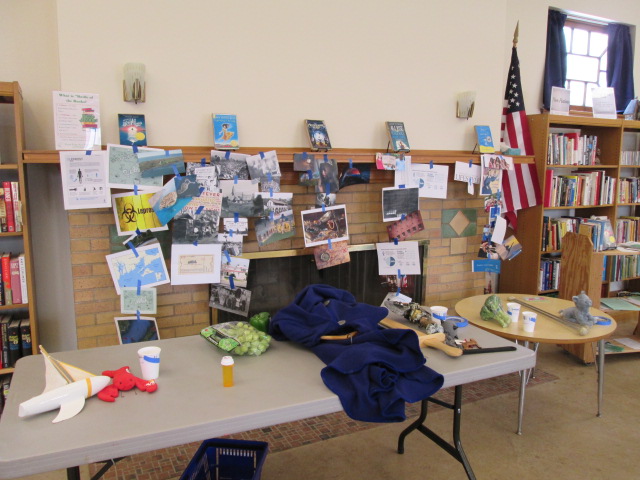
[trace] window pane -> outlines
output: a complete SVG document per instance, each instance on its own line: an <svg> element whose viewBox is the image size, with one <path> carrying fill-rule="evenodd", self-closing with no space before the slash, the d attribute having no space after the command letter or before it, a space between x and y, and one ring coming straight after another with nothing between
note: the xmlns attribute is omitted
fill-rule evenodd
<svg viewBox="0 0 640 480"><path fill-rule="evenodd" d="M573 34L573 40L571 48L571 52L577 54L587 54L587 49L589 32L586 30L575 28Z"/></svg>
<svg viewBox="0 0 640 480"><path fill-rule="evenodd" d="M570 95L570 104L575 105L582 106L584 101L584 83L577 81L569 81Z"/></svg>
<svg viewBox="0 0 640 480"><path fill-rule="evenodd" d="M571 79L596 82L598 78L598 59L569 54L567 56L567 78Z"/></svg>
<svg viewBox="0 0 640 480"><path fill-rule="evenodd" d="M568 49L570 49L571 44L571 40L572 30L570 27L565 27L567 26L563 27L564 37L565 35L565 41Z"/></svg>
<svg viewBox="0 0 640 480"><path fill-rule="evenodd" d="M599 75L599 81L598 83L600 87L607 87L607 84L606 71L601 71Z"/></svg>
<svg viewBox="0 0 640 480"><path fill-rule="evenodd" d="M598 57L602 55L606 49L608 44L608 35L596 32L592 32L590 41L589 50L589 55Z"/></svg>
<svg viewBox="0 0 640 480"><path fill-rule="evenodd" d="M601 57L600 65L600 69L604 71L608 70L607 69L608 53L604 52L606 53Z"/></svg>

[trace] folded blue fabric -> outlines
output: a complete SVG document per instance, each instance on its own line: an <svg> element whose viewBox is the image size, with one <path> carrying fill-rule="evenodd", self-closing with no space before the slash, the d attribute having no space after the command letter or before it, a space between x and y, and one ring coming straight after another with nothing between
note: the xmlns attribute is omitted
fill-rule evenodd
<svg viewBox="0 0 640 480"><path fill-rule="evenodd" d="M338 396L346 413L353 419L371 422L398 422L406 419L405 402L416 402L429 397L441 388L444 380L442 375L425 366L426 360L419 347L417 335L410 330L394 329L382 329L378 324L387 314L387 309L357 302L349 292L326 285L309 285L298 294L292 303L275 314L270 323L269 332L276 340L290 340L308 347L327 365L320 373L326 386ZM357 330L357 335L348 340L324 341L319 338L324 335L339 335Z"/></svg>

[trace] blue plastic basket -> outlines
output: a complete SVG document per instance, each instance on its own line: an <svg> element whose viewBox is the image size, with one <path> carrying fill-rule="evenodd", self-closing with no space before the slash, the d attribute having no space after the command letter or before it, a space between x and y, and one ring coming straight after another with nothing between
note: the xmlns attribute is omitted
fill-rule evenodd
<svg viewBox="0 0 640 480"><path fill-rule="evenodd" d="M200 446L179 480L260 480L262 468L268 452L268 443L257 441L248 441L229 439L219 439L215 438L206 440Z"/></svg>

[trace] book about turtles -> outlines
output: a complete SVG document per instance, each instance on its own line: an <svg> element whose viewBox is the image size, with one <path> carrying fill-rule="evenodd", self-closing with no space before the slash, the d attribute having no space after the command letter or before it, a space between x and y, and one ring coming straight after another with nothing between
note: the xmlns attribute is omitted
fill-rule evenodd
<svg viewBox="0 0 640 480"><path fill-rule="evenodd" d="M308 134L312 150L317 151L322 150L327 151L332 149L327 129L324 120L312 120L306 119L305 122L306 129Z"/></svg>
<svg viewBox="0 0 640 480"><path fill-rule="evenodd" d="M216 149L225 150L238 149L240 145L239 142L238 128L236 115L232 114L213 114L212 117L214 136L214 145Z"/></svg>
<svg viewBox="0 0 640 480"><path fill-rule="evenodd" d="M406 152L410 151L410 147L405 127L403 122L391 121L386 121L386 127L390 144L393 151L398 152Z"/></svg>

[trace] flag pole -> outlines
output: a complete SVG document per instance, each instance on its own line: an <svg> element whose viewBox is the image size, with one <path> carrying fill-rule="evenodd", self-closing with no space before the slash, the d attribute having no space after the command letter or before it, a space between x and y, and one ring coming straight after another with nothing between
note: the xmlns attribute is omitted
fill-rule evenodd
<svg viewBox="0 0 640 480"><path fill-rule="evenodd" d="M513 46L514 48L517 47L519 32L519 22L518 20L514 33L513 42Z"/></svg>

